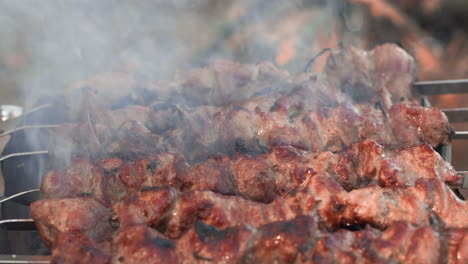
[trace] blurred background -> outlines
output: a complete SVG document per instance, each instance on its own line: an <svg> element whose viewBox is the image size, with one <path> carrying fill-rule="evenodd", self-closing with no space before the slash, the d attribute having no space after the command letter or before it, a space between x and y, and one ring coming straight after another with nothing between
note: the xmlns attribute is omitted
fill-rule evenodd
<svg viewBox="0 0 468 264"><path fill-rule="evenodd" d="M40 95L52 95L70 89L85 80L102 77L115 80L120 76L138 76L153 80L169 79L177 70L206 65L215 60L225 59L254 64L264 60L273 61L277 66L295 73L301 72L309 59L327 48L333 48L341 44L349 44L365 48L370 48L384 42L398 43L417 59L420 80L468 78L468 1L460 0L289 0L241 0L233 1L211 0L144 0L126 1L104 0L99 1L87 0L76 1L56 0L43 1L27 0L1 0L0 8L0 104L14 104L30 109ZM430 97L432 104L442 108L468 106L467 97L458 95ZM468 164L465 157L468 145L454 141L453 163L458 170L468 170ZM311 70L319 72L326 58L326 54L318 58ZM15 120L0 123L0 129L6 130L15 126ZM454 124L457 130L468 129L465 124ZM1 137L1 144L5 143L9 137Z"/></svg>

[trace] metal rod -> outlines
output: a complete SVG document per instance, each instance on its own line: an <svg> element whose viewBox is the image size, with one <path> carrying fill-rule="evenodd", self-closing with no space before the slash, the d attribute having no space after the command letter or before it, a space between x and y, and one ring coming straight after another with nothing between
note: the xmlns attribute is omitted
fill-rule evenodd
<svg viewBox="0 0 468 264"><path fill-rule="evenodd" d="M0 137L2 137L10 134L14 132L26 129L43 128L53 128L61 126L59 125L27 125L29 126L24 126L18 127L14 129L7 131L4 132L0 134Z"/></svg>
<svg viewBox="0 0 468 264"><path fill-rule="evenodd" d="M457 79L455 80L428 81L415 82L413 85L417 92L423 95L430 95L449 94L453 94L468 93L468 79Z"/></svg>
<svg viewBox="0 0 468 264"><path fill-rule="evenodd" d="M42 104L44 105L40 105L36 107L35 107L28 111L23 114L23 116L25 116L32 113L45 108L51 107L54 105L52 104Z"/></svg>
<svg viewBox="0 0 468 264"><path fill-rule="evenodd" d="M13 255L0 255L0 263L21 264L35 264L50 263L50 256L34 255L15 255L11 254Z"/></svg>
<svg viewBox="0 0 468 264"><path fill-rule="evenodd" d="M4 226L7 230L14 231L31 231L36 230L36 226L33 219L8 219L4 220L0 220L0 226Z"/></svg>
<svg viewBox="0 0 468 264"><path fill-rule="evenodd" d="M6 155L7 156L0 157L0 161L2 161L9 158L19 156L33 155L40 154L47 154L48 152L48 150L44 150L40 151L36 151L26 152L14 153Z"/></svg>
<svg viewBox="0 0 468 264"><path fill-rule="evenodd" d="M450 122L454 123L461 122L468 122L468 108L452 108L448 109L442 109L441 111L445 113L449 121Z"/></svg>
<svg viewBox="0 0 468 264"><path fill-rule="evenodd" d="M457 140L468 139L468 131L456 131L454 136L452 138L453 140Z"/></svg>
<svg viewBox="0 0 468 264"><path fill-rule="evenodd" d="M0 204L1 204L12 199L25 195L31 193L38 192L41 190L39 189L33 189L31 190L25 191L18 193L15 194L8 197L4 198L0 200Z"/></svg>

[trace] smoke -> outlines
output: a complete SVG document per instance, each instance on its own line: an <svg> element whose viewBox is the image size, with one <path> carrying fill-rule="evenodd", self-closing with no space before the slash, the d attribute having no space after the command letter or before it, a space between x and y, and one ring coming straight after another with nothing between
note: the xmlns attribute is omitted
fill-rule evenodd
<svg viewBox="0 0 468 264"><path fill-rule="evenodd" d="M85 86L89 79L96 75L101 77L92 82L98 86L93 88L105 90L111 96L129 93L134 87L134 76L143 76L151 81L171 79L175 71L209 64L220 59L224 59L253 64L268 60L293 72L301 72L308 60L325 47L333 47L337 42L335 25L340 1L295 0L291 1L269 0L246 0L232 1L210 0L145 0L127 1L105 0L96 1L90 0L72 1L62 0L39 1L35 0L5 0L0 2L0 33L5 40L0 43L0 59L5 62L10 53L15 55L15 63L4 63L7 69L13 68L11 76L20 90L27 109L38 103L39 97L60 95ZM81 105L78 97L69 97L70 108L81 110ZM45 144L31 137L31 145L38 149Z"/></svg>
<svg viewBox="0 0 468 264"><path fill-rule="evenodd" d="M98 1L61 1L57 0L44 2L31 0L21 1L1 1L0 16L4 21L2 30L3 36L6 40L3 44L2 54L17 53L26 59L18 69L15 77L18 85L24 92L27 105L31 104L39 95L59 92L71 83L102 72L117 71L142 71L159 76L168 75L181 58L188 56L190 42L180 29L186 29L190 26L188 22L189 18L180 14L180 6L185 6L185 1L172 1L170 6L162 1L114 1L110 0ZM188 5L195 10L192 16L196 18L197 0ZM19 43L22 47L18 48Z"/></svg>
<svg viewBox="0 0 468 264"><path fill-rule="evenodd" d="M2 35L1 54L17 54L24 60L15 69L13 77L23 93L26 106L34 104L38 97L45 94L54 94L62 91L72 83L106 72L140 72L153 79L169 79L177 69L203 65L218 59L227 59L249 63L256 63L263 60L274 61L277 54L278 44L288 38L294 39L296 54L307 50L303 60L299 60L302 64L310 53L317 52L311 44L318 28L332 16L334 5L319 3L324 1L260 1L244 0L239 1L189 0L153 1L149 0L127 1L104 0L100 1L85 0L80 1L53 0L49 1L25 0L21 1L5 0L0 3L0 17L2 21L0 28ZM320 7L326 11L321 13L312 10L309 6ZM300 69L303 65L295 67L290 63L289 67L295 70ZM298 17L294 19L294 13L298 13ZM282 23L289 25L282 28ZM304 38L298 39L301 34Z"/></svg>

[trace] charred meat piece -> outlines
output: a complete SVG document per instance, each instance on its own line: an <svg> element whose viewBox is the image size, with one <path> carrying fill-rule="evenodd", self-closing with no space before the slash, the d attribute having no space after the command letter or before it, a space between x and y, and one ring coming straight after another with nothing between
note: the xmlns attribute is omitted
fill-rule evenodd
<svg viewBox="0 0 468 264"><path fill-rule="evenodd" d="M31 204L30 208L32 217L41 236L46 244L50 246L55 240L59 233L70 232L78 232L83 233L93 241L100 242L109 238L112 234L113 230L109 223L111 216L111 211L93 198L89 197L82 197L78 198L64 198L42 199Z"/></svg>
<svg viewBox="0 0 468 264"><path fill-rule="evenodd" d="M180 186L181 175L184 175L187 171L188 165L180 156L170 153L160 153L146 156L135 161L128 162L124 162L120 168L114 172L123 184L130 190L138 190L142 188L149 187L163 186L168 185L177 188Z"/></svg>
<svg viewBox="0 0 468 264"><path fill-rule="evenodd" d="M277 222L273 222L265 225L257 229L257 235L249 241L249 248L243 253L242 260L246 263L294 263L301 251L305 250L310 244L314 243L314 237L319 235L318 221L314 217L308 216L300 216L289 221Z"/></svg>
<svg viewBox="0 0 468 264"><path fill-rule="evenodd" d="M239 197L216 194L209 191L193 191L181 193L173 208L168 214L169 217L164 226L161 227L161 231L165 231L168 237L173 238L177 238L193 225L196 221L200 220L205 223L221 228L243 224L248 224L254 226L259 226L274 221L288 220L294 218L297 214L285 199L279 198L268 204L260 203L252 201Z"/></svg>
<svg viewBox="0 0 468 264"><path fill-rule="evenodd" d="M444 248L447 242L443 234L438 232L429 226L418 227L414 227L405 222L399 222L388 227L385 231L381 231L371 228L353 232L346 230L340 230L334 233L324 234L318 239L313 247L302 255L298 257L297 263L406 263L439 263L446 257Z"/></svg>
<svg viewBox="0 0 468 264"><path fill-rule="evenodd" d="M176 241L170 240L152 229L144 226L135 226L125 229L113 240L114 262L135 263L160 263L157 261L172 261L169 263L207 263L211 262L236 263L375 263L438 263L448 261L448 263L463 263L464 244L454 244L463 241L467 235L467 229L439 229L433 226L414 226L406 222L396 222L383 231L369 227L362 230L352 231L343 229L330 233L320 228L318 220L309 216L301 216L290 220L273 222L256 228L245 225L221 229L198 222L182 237Z"/></svg>
<svg viewBox="0 0 468 264"><path fill-rule="evenodd" d="M249 243L252 238L256 236L257 232L254 228L244 225L222 229L217 228L213 226L204 224L201 222L197 222L186 234L177 241L176 250L181 257L188 263L207 263L211 262L236 263L242 263L242 255L249 247Z"/></svg>
<svg viewBox="0 0 468 264"><path fill-rule="evenodd" d="M142 225L135 225L122 229L112 240L112 263L183 263L183 258L177 254L174 241L169 240L155 230Z"/></svg>
<svg viewBox="0 0 468 264"><path fill-rule="evenodd" d="M134 193L126 197L122 200L112 205L112 210L118 218L112 219L122 227L144 223L151 226L156 227L170 214L175 202L176 194L172 188L168 187L165 188L161 187L146 188L137 193Z"/></svg>
<svg viewBox="0 0 468 264"><path fill-rule="evenodd" d="M43 179L41 186L41 191L44 195L46 199L50 197L56 198L77 197L83 195L93 195L98 200L103 203L106 203L105 192L105 181L103 173L99 167L84 159L78 159L73 161L69 167L62 171L50 171Z"/></svg>
<svg viewBox="0 0 468 264"><path fill-rule="evenodd" d="M315 207L313 197L307 197L308 203L301 207L299 197L294 196L283 198L279 197L267 204L251 201L238 196L222 195L207 191L190 191L177 194L174 189L157 187L155 188L147 188L129 195L112 206L113 215L110 219L110 223L115 227L124 228L128 226L144 224L157 229L173 238L179 237L183 232L191 227L198 219L205 223L213 225L219 228L224 228L241 224L248 224L254 226L259 226L274 221L287 220L293 218L299 214L311 212Z"/></svg>
<svg viewBox="0 0 468 264"><path fill-rule="evenodd" d="M82 233L76 232L65 232L63 233L59 233L52 246L52 250L51 263L63 263L78 264L82 263L97 264L106 264L111 263L111 259L110 242L108 241L97 243Z"/></svg>
<svg viewBox="0 0 468 264"><path fill-rule="evenodd" d="M449 227L458 228L462 228L466 226L466 219L468 219L468 203L458 199L454 193L446 185L435 179L422 178L417 180L415 186L401 189L393 188L383 188L375 186L370 186L355 190L348 193L344 192L337 194L340 206L336 213L339 213L342 223L349 225L364 223L368 223L381 228L384 228L393 222L402 221L407 221L415 225L429 224L430 214L436 214Z"/></svg>

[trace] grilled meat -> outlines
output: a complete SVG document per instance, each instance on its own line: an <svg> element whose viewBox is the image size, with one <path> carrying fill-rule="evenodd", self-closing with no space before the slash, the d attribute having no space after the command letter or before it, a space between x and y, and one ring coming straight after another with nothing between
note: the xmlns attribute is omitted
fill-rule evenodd
<svg viewBox="0 0 468 264"><path fill-rule="evenodd" d="M467 238L468 229L454 229L438 228L434 226L422 226L416 227L404 222L396 222L383 231L368 227L358 231L352 231L341 229L336 232L330 233L320 227L316 218L308 216L302 216L291 220L274 222L255 228L245 225L221 229L199 222L179 240L171 240L149 227L138 225L123 229L112 241L112 263L210 263L214 262L231 263L382 263L464 263L466 244L455 244ZM65 255L71 251L61 252L54 247L53 261L62 259L77 260L79 255ZM84 256L88 256L98 250L88 241L89 248L84 252ZM95 258L101 257L102 253L98 251ZM83 249L77 248L73 253Z"/></svg>
<svg viewBox="0 0 468 264"><path fill-rule="evenodd" d="M341 153L321 152L307 152L288 146L274 147L270 153L251 156L245 154L232 158L220 154L214 155L204 162L190 166L178 155L167 153L153 154L131 162L125 162L116 158L104 159L94 166L90 161L78 160L62 171L51 171L44 177L41 188L45 197L75 197L83 193L93 194L100 202L113 203L134 192L143 188L169 185L181 191L200 190L210 190L221 194L238 195L257 201L270 202L278 195L283 195L297 188L308 178L316 174L327 175L335 180L348 191L372 184L377 184L384 187L400 187L413 186L419 178L433 178L454 186L460 186L463 180L456 172L440 155L427 145L390 150L371 140L367 140L353 145Z"/></svg>
<svg viewBox="0 0 468 264"><path fill-rule="evenodd" d="M329 177L321 175L317 175L307 179L304 184L284 197L278 197L268 204L251 201L240 197L222 195L207 191L191 191L178 194L170 187L148 189L135 193L111 206L114 214L111 219L121 228L134 225L144 224L154 227L172 238L178 238L198 220L211 225L221 228L246 224L256 227L275 221L286 221L301 215L313 215L318 214L328 228L335 229L342 225L349 226L368 224L380 228L385 228L399 221L404 221L416 225L430 225L430 216L435 215L449 227L454 228L465 228L468 215L468 203L460 200L453 194L449 188L435 179L420 178L414 187L402 188L384 188L376 186L371 186L347 192ZM32 207L33 217L46 227L50 226L49 222L55 219L40 217L46 210L41 207ZM51 231L50 228L39 229L47 238L52 236L48 233L64 231L58 227ZM63 202L71 199L64 198Z"/></svg>
<svg viewBox="0 0 468 264"><path fill-rule="evenodd" d="M296 263L439 263L448 257L445 249L447 246L447 241L443 233L439 233L430 226L414 227L404 222L400 222L392 225L384 231L368 228L364 230L352 232L347 230L339 230L338 232L324 235L317 240L314 247L305 252L298 257ZM462 231L466 234L466 229Z"/></svg>
<svg viewBox="0 0 468 264"><path fill-rule="evenodd" d="M32 203L30 207L32 216L35 221L37 228L46 244L50 246L55 240L60 233L69 232L77 232L82 233L94 241L99 242L106 240L111 236L113 230L109 222L111 215L111 211L93 198L89 197L81 197L77 198L43 199Z"/></svg>
<svg viewBox="0 0 468 264"><path fill-rule="evenodd" d="M175 242L167 239L155 230L145 226L131 226L124 229L116 236L112 239L112 248L113 252L112 263L182 263L183 259L175 249Z"/></svg>
<svg viewBox="0 0 468 264"><path fill-rule="evenodd" d="M468 202L459 200L451 190L438 180L422 178L416 181L415 187L400 189L391 188L391 189L374 186L365 187L360 189L354 190L348 193L343 192L338 199L341 206L340 211L341 221L346 224L353 224L361 222L366 223L370 223L375 226L384 227L393 222L400 221L408 221L414 224L427 223L429 220L428 214L435 213L449 227L461 228L466 227L466 219L468 219Z"/></svg>
<svg viewBox="0 0 468 264"><path fill-rule="evenodd" d="M413 100L411 86L415 79L415 66L413 58L401 48L392 44L385 44L377 47L370 51L366 51L348 46L334 50L328 60L324 70L317 76L306 74L292 75L285 71L278 69L270 62L263 62L257 65L244 65L233 62L224 61L216 62L211 66L175 73L173 80L152 82L136 75L114 74L106 74L73 84L70 90L78 90L91 107L119 109L128 105L149 105L162 98L169 98L172 102L182 105L196 106L203 105L227 105L254 97L288 92L297 87L305 86L313 89L314 96L300 99L307 105L330 106L334 104L346 102L382 102L388 108L393 103ZM76 105L80 95L79 93L66 96L70 101L69 105Z"/></svg>
<svg viewBox="0 0 468 264"><path fill-rule="evenodd" d="M102 203L106 203L106 190L105 177L103 174L102 169L87 160L81 159L77 159L68 167L62 171L53 171L49 172L42 182L42 192L45 194L51 194L47 197L61 198L66 197L77 197L85 195L91 195Z"/></svg>
<svg viewBox="0 0 468 264"><path fill-rule="evenodd" d="M157 84L159 92L139 87L131 97L106 96L92 88L83 89L83 98L70 107L84 107L52 135L50 151L52 170L44 177L41 188L45 198L31 205L31 212L40 233L52 250L52 262L127 263L336 263L373 263L380 262L403 263L463 263L466 254L468 203L457 198L448 186L461 186L462 178L432 148L449 142L452 131L445 115L439 109L420 107L411 89L415 74L414 60L396 45L381 45L368 52L345 46L331 54L323 72L316 77L306 73L294 77L268 63L252 66L221 62L209 67L181 73L169 82Z"/></svg>
<svg viewBox="0 0 468 264"><path fill-rule="evenodd" d="M238 225L244 223L254 226L259 226L274 221L287 220L295 217L297 213L287 200L282 198L278 198L268 204L251 201L235 196L227 196L218 194L208 191L199 191L183 192L176 196L171 188L144 190L133 195L114 204L112 208L114 215L113 219L119 223L120 229L129 226L143 224L151 226L163 232L168 236L172 238L179 237L198 220L202 220L205 222L221 228Z"/></svg>
<svg viewBox="0 0 468 264"><path fill-rule="evenodd" d="M166 151L180 154L190 161L200 161L215 153L232 154L241 151L253 153L260 153L279 145L290 145L304 150L321 151L339 151L352 144L367 139L372 139L383 145L396 147L401 146L414 146L427 143L433 147L448 143L452 132L445 115L439 109L406 104L396 104L391 107L388 113L381 110L379 106L367 103L353 105L345 103L332 108L322 107L309 111L289 110L285 112L279 110L271 111L263 111L257 108L251 110L237 106L228 107L220 109L213 107L201 107L194 110L188 109L175 111L174 116L168 119L175 123L174 128L160 133L155 133L168 125L166 121L157 125L130 119L116 126L108 122L96 123L85 122L63 126L56 129L52 139L50 152L54 159L61 160L65 157L90 157L94 158L105 155L119 155L131 158L156 151Z"/></svg>
<svg viewBox="0 0 468 264"><path fill-rule="evenodd" d="M51 263L61 263L78 264L82 263L95 264L106 264L111 263L111 243L108 241L97 243L84 234L82 233L70 231L70 232L59 233L56 238L52 246Z"/></svg>
<svg viewBox="0 0 468 264"><path fill-rule="evenodd" d="M248 66L225 62L217 63L213 67L189 71L185 77L177 77L168 89L185 96L187 90L192 91L195 106L182 102L161 98L151 103L117 108L109 106L109 97L97 95L86 89L89 100L82 103L84 110L72 121L76 124L69 124L57 129L53 136L50 152L55 162L71 156L90 157L94 158L109 154L125 155L131 158L157 150L178 153L191 161L200 161L215 153L231 154L236 152L236 142L241 140L246 150L260 152L278 145L290 145L306 150L321 151L326 150L337 151L365 139L373 139L383 145L412 146L426 143L434 147L440 144L447 144L452 131L444 114L437 109L420 107L412 98L411 84L414 80L414 62L408 54L394 45L381 45L368 52L349 47L345 47L331 54L324 71L316 78L300 76L292 77L265 63L255 66ZM256 93L270 87L270 91L251 98L253 94L242 92L248 88ZM214 96L217 103L209 105L205 101ZM253 86L262 88L250 89Z"/></svg>

